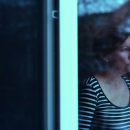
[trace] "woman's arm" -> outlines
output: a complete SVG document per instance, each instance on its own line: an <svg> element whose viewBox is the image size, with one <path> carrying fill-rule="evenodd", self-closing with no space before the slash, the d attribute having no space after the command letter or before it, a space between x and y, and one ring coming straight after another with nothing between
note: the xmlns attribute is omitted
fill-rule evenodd
<svg viewBox="0 0 130 130"><path fill-rule="evenodd" d="M92 86L88 84L86 84L85 88L84 88L81 90L79 90L79 130L89 130L91 128L92 122L94 115L95 109L97 102L97 98L96 93Z"/></svg>

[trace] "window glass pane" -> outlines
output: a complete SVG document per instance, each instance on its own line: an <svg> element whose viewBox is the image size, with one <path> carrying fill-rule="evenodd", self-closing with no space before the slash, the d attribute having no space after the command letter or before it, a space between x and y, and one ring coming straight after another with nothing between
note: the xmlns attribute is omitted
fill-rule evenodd
<svg viewBox="0 0 130 130"><path fill-rule="evenodd" d="M79 94L79 98L78 96L79 105L78 109L79 113L79 129L86 129L88 130L93 129L97 130L98 129L130 129L129 120L130 102L129 104L130 98L130 72L130 12L129 10L130 6L130 0L104 0L106 1L98 0L79 0L78 3L78 58Z"/></svg>

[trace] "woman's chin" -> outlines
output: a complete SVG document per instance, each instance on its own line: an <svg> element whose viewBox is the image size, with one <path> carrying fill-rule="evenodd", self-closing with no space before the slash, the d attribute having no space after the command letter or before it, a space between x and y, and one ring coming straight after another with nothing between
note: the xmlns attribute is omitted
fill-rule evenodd
<svg viewBox="0 0 130 130"><path fill-rule="evenodd" d="M130 72L130 63L127 68L128 68L128 72Z"/></svg>
<svg viewBox="0 0 130 130"><path fill-rule="evenodd" d="M130 72L130 66L129 64L125 70L125 74L126 73Z"/></svg>

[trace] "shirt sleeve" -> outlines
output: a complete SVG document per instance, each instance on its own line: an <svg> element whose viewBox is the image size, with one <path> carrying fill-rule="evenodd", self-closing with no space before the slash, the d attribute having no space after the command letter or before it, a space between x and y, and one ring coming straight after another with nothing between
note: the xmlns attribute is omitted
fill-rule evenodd
<svg viewBox="0 0 130 130"><path fill-rule="evenodd" d="M78 120L79 124L79 128L77 129L82 130L90 130L92 122L94 115L95 110L97 102L97 98L96 93L94 89L90 84L86 83L85 87L80 90L79 91L79 107L78 111L79 115L78 119L79 121Z"/></svg>

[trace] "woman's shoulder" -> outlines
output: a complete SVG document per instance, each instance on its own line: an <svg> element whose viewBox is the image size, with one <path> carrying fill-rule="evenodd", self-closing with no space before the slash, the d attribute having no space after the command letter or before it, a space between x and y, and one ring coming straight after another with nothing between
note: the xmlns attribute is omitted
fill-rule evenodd
<svg viewBox="0 0 130 130"><path fill-rule="evenodd" d="M90 84L96 80L94 79L96 79L94 75L92 75L90 76L85 79L84 78L83 85L85 85Z"/></svg>
<svg viewBox="0 0 130 130"><path fill-rule="evenodd" d="M130 80L130 72L128 73L127 73L121 76L125 79Z"/></svg>
<svg viewBox="0 0 130 130"><path fill-rule="evenodd" d="M81 85L80 88L82 89L88 87L93 87L98 83L97 80L94 75L92 75L83 80Z"/></svg>
<svg viewBox="0 0 130 130"><path fill-rule="evenodd" d="M128 73L126 74L121 76L126 82L130 87L130 73Z"/></svg>

